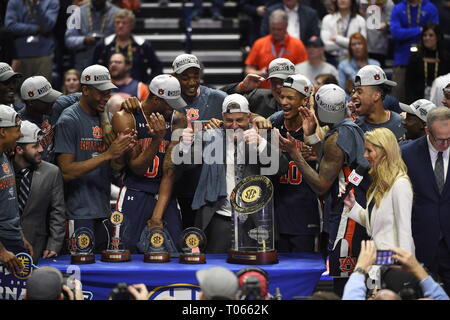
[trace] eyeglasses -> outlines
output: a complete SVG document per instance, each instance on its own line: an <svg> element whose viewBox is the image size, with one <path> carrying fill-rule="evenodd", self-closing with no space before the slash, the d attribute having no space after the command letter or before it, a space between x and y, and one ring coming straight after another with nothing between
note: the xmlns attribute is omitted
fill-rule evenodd
<svg viewBox="0 0 450 320"><path fill-rule="evenodd" d="M446 144L450 144L450 137L445 139L439 139L435 138L431 131L429 131L430 135L436 143L442 145L448 143Z"/></svg>

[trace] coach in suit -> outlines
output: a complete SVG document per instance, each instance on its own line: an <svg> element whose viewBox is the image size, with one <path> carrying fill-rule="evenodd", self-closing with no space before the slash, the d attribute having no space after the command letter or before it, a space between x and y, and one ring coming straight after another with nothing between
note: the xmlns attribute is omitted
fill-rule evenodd
<svg viewBox="0 0 450 320"><path fill-rule="evenodd" d="M43 151L42 147L39 142L39 127L28 121L23 121L21 129L23 137L18 140L13 160L16 173L16 179L19 209L21 220L21 225L25 236L34 247L33 261L37 263L39 257L48 258L57 256L62 246L65 233L65 209L63 179L58 167L42 160L40 153Z"/></svg>
<svg viewBox="0 0 450 320"><path fill-rule="evenodd" d="M261 35L263 36L269 34L269 18L272 12L278 9L285 10L288 16L288 33L292 36L299 38L305 44L309 38L314 35L320 38L319 20L317 12L310 7L301 3L301 0L284 0L281 2L268 7L264 15L261 27Z"/></svg>
<svg viewBox="0 0 450 320"><path fill-rule="evenodd" d="M416 245L416 255L419 261L425 264L432 274L439 276L444 284L444 288L449 295L450 291L450 176L448 172L450 145L450 109L443 107L438 107L428 112L426 135L403 146L402 150L403 158L408 168L408 174L412 182L414 193L414 198L412 210L412 230L414 241Z"/></svg>

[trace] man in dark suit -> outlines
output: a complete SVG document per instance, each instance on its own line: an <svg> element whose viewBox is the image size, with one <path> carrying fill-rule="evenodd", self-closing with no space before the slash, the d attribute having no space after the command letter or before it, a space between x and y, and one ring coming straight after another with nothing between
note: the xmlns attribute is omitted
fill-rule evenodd
<svg viewBox="0 0 450 320"><path fill-rule="evenodd" d="M37 262L40 257L48 258L57 256L62 246L65 233L65 207L63 185L63 179L58 167L45 161L42 161L41 153L43 149L39 141L41 129L36 125L28 121L23 121L21 129L23 137L18 140L13 161L16 174L16 180L18 199L20 217L22 229L25 236L30 242L34 249L33 261Z"/></svg>
<svg viewBox="0 0 450 320"><path fill-rule="evenodd" d="M182 158L175 159L179 164L183 163L182 168L197 164L195 160L198 146L202 147L202 153L204 161L200 178L192 204L192 209L197 211L195 217L195 226L202 229L205 233L207 240L206 253L226 253L231 247L231 229L232 213L230 201L230 194L239 181L246 177L254 175L274 175L287 169L288 162L286 156L277 150L270 142L270 133L265 137L257 130L255 120L251 125L250 120L251 114L248 101L245 97L239 94L231 94L225 98L222 107L223 122L217 119L211 119L206 128L212 129L195 133L188 122L188 127L184 129L182 139L175 149ZM194 139L202 138L201 143L194 142ZM214 149L214 155L207 153Z"/></svg>
<svg viewBox="0 0 450 320"><path fill-rule="evenodd" d="M283 0L282 3L275 4L267 8L261 26L261 35L263 36L269 34L269 18L272 12L278 9L282 9L286 11L288 15L288 33L292 36L299 38L305 44L309 38L314 35L320 37L319 20L317 12L310 7L301 3L301 0ZM297 16L294 15L295 11L297 12Z"/></svg>
<svg viewBox="0 0 450 320"><path fill-rule="evenodd" d="M438 107L428 112L426 135L407 144L402 147L403 158L408 168L408 173L414 189L414 198L412 210L412 230L416 250L415 254L420 262L424 263L431 273L440 277L448 295L450 291L450 177L448 173L450 137L450 109L443 107Z"/></svg>

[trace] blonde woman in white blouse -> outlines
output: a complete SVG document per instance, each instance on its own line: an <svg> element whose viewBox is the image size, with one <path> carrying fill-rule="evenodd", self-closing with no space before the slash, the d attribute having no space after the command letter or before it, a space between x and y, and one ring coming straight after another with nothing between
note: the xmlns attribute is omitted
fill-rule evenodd
<svg viewBox="0 0 450 320"><path fill-rule="evenodd" d="M357 32L361 33L367 39L366 23L365 19L357 13L358 9L357 0L337 0L334 4L334 13L326 15L322 20L321 33L321 38L325 45L325 50L328 55L329 62L337 66L337 64L348 56L348 48L351 35Z"/></svg>
<svg viewBox="0 0 450 320"><path fill-rule="evenodd" d="M373 179L372 183L367 192L367 208L365 209L355 201L355 196L351 192L344 201L344 213L366 228L368 235L372 237L378 250L389 250L394 247L403 249L414 254L415 248L412 235L411 222L411 213L413 197L412 185L408 176L406 166L402 159L400 149L395 136L388 128L378 128L365 133L365 151L364 156L369 162L372 168L369 172Z"/></svg>

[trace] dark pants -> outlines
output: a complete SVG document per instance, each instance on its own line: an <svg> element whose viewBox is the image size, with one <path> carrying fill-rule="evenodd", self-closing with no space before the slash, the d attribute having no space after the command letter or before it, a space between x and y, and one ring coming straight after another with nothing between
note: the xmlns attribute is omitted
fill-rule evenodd
<svg viewBox="0 0 450 320"><path fill-rule="evenodd" d="M94 242L94 253L101 253L102 251L107 249L107 241L108 243L107 233L106 229L103 223L102 223L105 218L101 218L97 219L88 219L74 220L74 228L75 232L82 227L87 228L94 234L94 239L92 239Z"/></svg>
<svg viewBox="0 0 450 320"><path fill-rule="evenodd" d="M18 240L12 240L8 239L0 238L0 241L6 249L14 254L23 253L29 253L29 252L25 247L24 243L23 243L22 239Z"/></svg>
<svg viewBox="0 0 450 320"><path fill-rule="evenodd" d="M447 245L443 238L439 243L438 248L438 252L437 256L430 267L430 271L433 275L437 275L439 279L443 284L443 288L450 297L450 250Z"/></svg>
<svg viewBox="0 0 450 320"><path fill-rule="evenodd" d="M296 235L280 234L277 243L276 247L278 252L309 252L313 253L315 250L316 236L312 235Z"/></svg>
<svg viewBox="0 0 450 320"><path fill-rule="evenodd" d="M182 226L183 230L190 227L194 226L195 218L195 211L191 208L193 198L184 198L178 197L177 200L180 207L182 222Z"/></svg>
<svg viewBox="0 0 450 320"><path fill-rule="evenodd" d="M205 230L206 240L207 241L206 248L206 253L226 253L230 250L231 246L231 240L232 228L231 217L228 217L215 213L212 218L210 222Z"/></svg>

